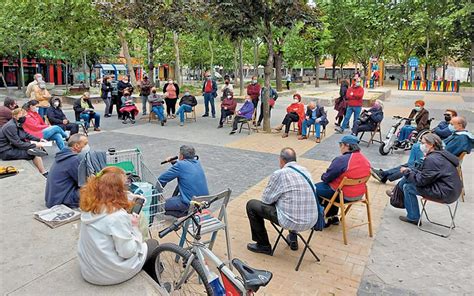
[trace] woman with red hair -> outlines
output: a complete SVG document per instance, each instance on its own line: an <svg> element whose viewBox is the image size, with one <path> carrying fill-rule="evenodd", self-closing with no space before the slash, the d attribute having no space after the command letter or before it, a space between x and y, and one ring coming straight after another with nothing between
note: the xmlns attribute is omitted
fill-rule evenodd
<svg viewBox="0 0 474 296"><path fill-rule="evenodd" d="M158 241L151 239L143 242L141 234L138 228L138 215L128 213L133 205L127 197L126 176L122 169L115 167L107 167L96 175L89 178L87 184L80 190L81 227L78 248L78 254L81 272L84 279L92 284L103 285L111 285L120 283L130 279L143 269L156 281L155 266L156 254L155 250L158 246Z"/></svg>
<svg viewBox="0 0 474 296"><path fill-rule="evenodd" d="M281 125L280 125L275 129L280 132L285 125L285 131L281 138L287 138L290 129L291 122L298 122L298 135L302 129L302 123L305 117L305 108L303 103L301 103L301 95L296 92L293 96L293 102L287 108L287 113Z"/></svg>
<svg viewBox="0 0 474 296"><path fill-rule="evenodd" d="M425 129L429 129L430 125L429 120L429 111L424 108L425 104L424 100L416 100L415 103L415 108L411 112L408 118L415 119L416 127L410 125L406 125L402 127L399 133L398 140L403 141L409 138L410 134L415 130L419 132Z"/></svg>

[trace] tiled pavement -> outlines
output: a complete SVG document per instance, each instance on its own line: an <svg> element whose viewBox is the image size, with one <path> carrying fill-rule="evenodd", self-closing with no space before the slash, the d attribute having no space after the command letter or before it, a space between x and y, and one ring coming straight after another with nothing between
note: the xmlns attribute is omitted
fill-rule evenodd
<svg viewBox="0 0 474 296"><path fill-rule="evenodd" d="M415 279L423 279L426 285L427 276L437 272L436 266L431 266L425 270L425 260L432 260L444 251L429 244L445 244L447 249L453 244L457 251L442 255L448 260L452 254L458 260L466 258L459 281L463 283L451 289L451 293L472 291L472 250L472 234L467 226L465 218L460 220L456 235L444 241L420 233L416 228L400 224L397 217L401 212L386 206L388 199L383 192L392 185L382 185L373 180L368 181L375 238L369 238L366 226L349 230L349 245L343 245L340 226L316 233L311 245L322 260L318 264L307 254L298 273L293 270L301 251L293 252L281 242L274 257L249 253L246 249L246 243L250 241L250 232L244 206L249 199L260 197L270 174L278 167L278 154L281 148L288 146L295 148L299 157L298 161L310 170L316 182L332 160L338 154L337 141L342 136L333 134L333 123L328 126L327 135L320 145L311 140L297 141L295 133L290 133L290 138L282 139L279 134L253 133L249 136L243 133L232 136L227 135L229 128L216 129L217 120L199 117L202 112L202 106L198 105L198 122L179 127L176 120L170 121L167 127L163 128L155 123L149 124L145 118L134 126L124 126L114 118L103 121L104 132L94 133L90 136L90 143L94 149L139 147L143 152L146 163L156 175L165 170L167 166L160 166L158 162L170 155L175 155L180 145L187 143L193 145L200 156L207 175L211 191L215 192L230 187L233 191L232 200L229 206L230 229L232 240L233 255L258 268L269 269L275 274L271 284L258 292L264 295L353 295L357 293L376 295L386 294L397 295L420 294L442 295L442 289L418 290L419 283ZM415 101L423 95L432 114L439 119L445 107L454 106L473 123L472 104L457 95L414 93L405 93L392 90L391 99L385 103L385 118L383 126L383 135L387 132L391 124L390 115L407 114ZM378 154L376 145L362 148L374 166L386 168L404 162L408 156L404 153L396 153L383 157ZM282 96L272 114L272 125L279 123L290 98ZM348 218L348 225L357 224L366 218L365 209L355 206ZM408 269L400 269L407 279L398 276L396 263L409 262L414 257L421 257ZM214 251L223 257L225 251L224 238L220 235ZM449 265L437 278L441 278L453 267ZM424 257L419 256L426 253L422 248L426 245L431 254ZM459 216L467 217L468 210L459 210ZM276 233L269 228L271 240L276 238ZM335 115L333 110L329 110L331 123ZM420 245L414 254L410 247ZM445 277L448 286L452 278ZM53 160L48 156L47 164ZM472 171L466 175L472 178ZM460 205L467 207L467 203Z"/></svg>

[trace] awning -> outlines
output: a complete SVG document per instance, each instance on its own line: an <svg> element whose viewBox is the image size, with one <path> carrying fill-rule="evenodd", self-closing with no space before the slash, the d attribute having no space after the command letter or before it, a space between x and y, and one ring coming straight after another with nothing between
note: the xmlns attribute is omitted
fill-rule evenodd
<svg viewBox="0 0 474 296"><path fill-rule="evenodd" d="M116 68L116 70L121 71L127 71L127 69L125 65L123 64L114 64L114 65Z"/></svg>
<svg viewBox="0 0 474 296"><path fill-rule="evenodd" d="M115 70L113 66L114 65L108 64L98 64L94 67L97 68L101 68L106 71L113 71Z"/></svg>

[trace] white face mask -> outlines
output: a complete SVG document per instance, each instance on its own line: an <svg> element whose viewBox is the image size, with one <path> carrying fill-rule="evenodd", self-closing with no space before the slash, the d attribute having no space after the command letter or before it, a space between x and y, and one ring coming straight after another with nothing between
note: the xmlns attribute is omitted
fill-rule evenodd
<svg viewBox="0 0 474 296"><path fill-rule="evenodd" d="M185 92L184 95L185 96L189 96L191 94L189 92Z"/></svg>
<svg viewBox="0 0 474 296"><path fill-rule="evenodd" d="M294 103L299 103L299 100L298 99L294 99Z"/></svg>
<svg viewBox="0 0 474 296"><path fill-rule="evenodd" d="M230 99L233 97L229 95L228 94L227 98Z"/></svg>
<svg viewBox="0 0 474 296"><path fill-rule="evenodd" d="M252 80L252 83L255 84L257 83L257 80Z"/></svg>
<svg viewBox="0 0 474 296"><path fill-rule="evenodd" d="M59 107L60 103L57 101L56 101L53 103L54 107Z"/></svg>
<svg viewBox="0 0 474 296"><path fill-rule="evenodd" d="M420 144L420 149L425 156L429 151L428 146L427 148L426 144L422 144L424 143Z"/></svg>
<svg viewBox="0 0 474 296"><path fill-rule="evenodd" d="M38 112L38 111L37 107L32 107L30 110L33 112Z"/></svg>

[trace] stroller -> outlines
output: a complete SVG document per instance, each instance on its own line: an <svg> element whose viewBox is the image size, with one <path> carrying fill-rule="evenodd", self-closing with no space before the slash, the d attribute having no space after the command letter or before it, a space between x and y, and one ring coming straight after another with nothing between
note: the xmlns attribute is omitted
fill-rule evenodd
<svg viewBox="0 0 474 296"><path fill-rule="evenodd" d="M402 150L402 149L406 151L411 149L414 143L420 140L422 136L431 131L429 129L425 129L419 132L415 131L412 132L407 139L399 142L398 137L400 131L403 126L411 124L414 119L398 116L392 116L396 120L395 122L386 136L384 141L381 144L379 148L379 153L382 155L386 155L395 150ZM430 118L428 123L429 125L434 118Z"/></svg>

